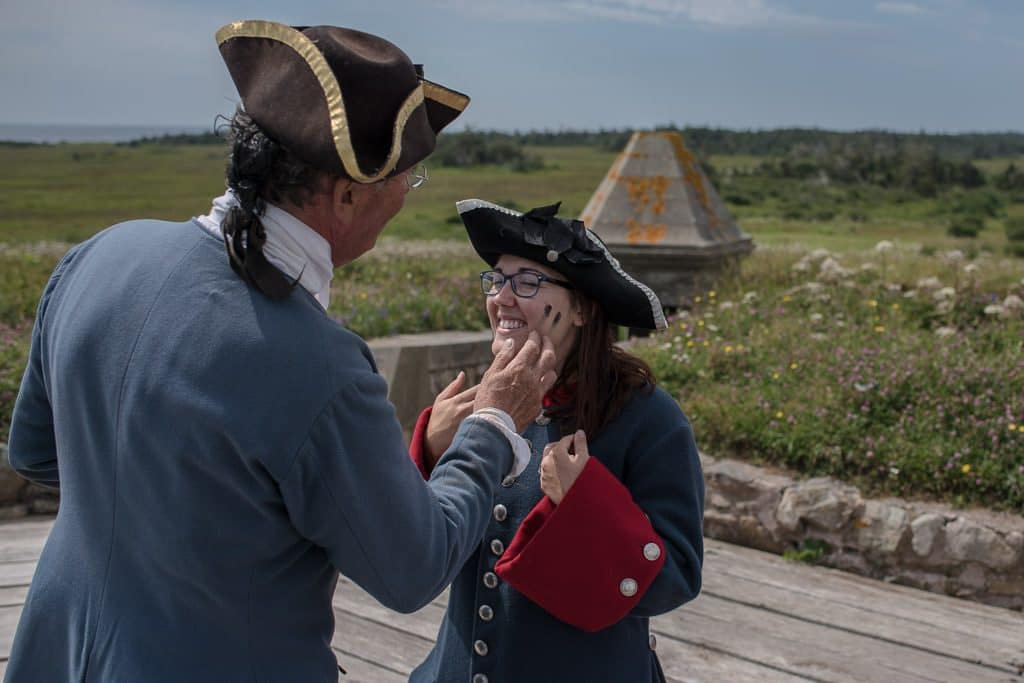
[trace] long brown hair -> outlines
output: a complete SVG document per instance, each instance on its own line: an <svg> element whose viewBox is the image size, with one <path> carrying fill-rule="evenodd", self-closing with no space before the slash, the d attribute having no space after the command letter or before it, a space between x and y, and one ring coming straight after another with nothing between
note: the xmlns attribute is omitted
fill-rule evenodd
<svg viewBox="0 0 1024 683"><path fill-rule="evenodd" d="M582 428L590 440L616 418L634 393L639 390L648 393L654 389L656 380L650 367L641 359L628 353L616 345L618 328L607 321L601 305L574 291L577 304L583 309L584 323L580 330L577 344L566 360L557 387L572 388L569 394L574 394L566 407L552 416L559 421L563 435Z"/></svg>

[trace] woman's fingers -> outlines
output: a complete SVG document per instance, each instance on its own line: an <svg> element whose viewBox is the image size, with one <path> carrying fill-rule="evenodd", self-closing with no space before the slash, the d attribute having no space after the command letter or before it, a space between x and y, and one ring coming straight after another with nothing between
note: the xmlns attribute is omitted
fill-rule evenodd
<svg viewBox="0 0 1024 683"><path fill-rule="evenodd" d="M453 381L448 384L437 396L437 400L443 400L449 398L458 394L465 381L465 371L460 371Z"/></svg>
<svg viewBox="0 0 1024 683"><path fill-rule="evenodd" d="M575 455L579 458L586 459L589 455L588 445L586 435L584 431L580 429L573 434L573 447Z"/></svg>

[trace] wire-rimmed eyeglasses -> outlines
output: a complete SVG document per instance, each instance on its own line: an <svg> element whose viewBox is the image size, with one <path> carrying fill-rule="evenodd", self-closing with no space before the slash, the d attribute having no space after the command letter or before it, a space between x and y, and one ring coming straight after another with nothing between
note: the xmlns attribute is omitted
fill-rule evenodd
<svg viewBox="0 0 1024 683"><path fill-rule="evenodd" d="M500 272L491 270L480 273L481 289L486 296L495 296L502 290L506 281L510 283L513 294L521 298L531 298L536 296L543 282L548 282L571 290L575 287L568 281L560 280L532 271L522 271L507 276Z"/></svg>
<svg viewBox="0 0 1024 683"><path fill-rule="evenodd" d="M406 175L406 179L409 189L415 189L421 187L428 179L427 170L425 164L419 164L419 165L409 170Z"/></svg>

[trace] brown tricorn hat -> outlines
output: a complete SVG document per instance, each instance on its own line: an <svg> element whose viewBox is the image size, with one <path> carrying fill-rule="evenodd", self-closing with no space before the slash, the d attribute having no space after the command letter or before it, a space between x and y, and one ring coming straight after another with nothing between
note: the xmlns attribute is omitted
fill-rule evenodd
<svg viewBox="0 0 1024 683"><path fill-rule="evenodd" d="M371 34L334 26L294 27L268 21L253 20L230 23L217 31L217 43L240 95L245 111L267 134L299 158L319 169L363 183L373 183L411 168L434 151L436 135L468 106L469 97L424 79L422 69L394 44Z"/></svg>

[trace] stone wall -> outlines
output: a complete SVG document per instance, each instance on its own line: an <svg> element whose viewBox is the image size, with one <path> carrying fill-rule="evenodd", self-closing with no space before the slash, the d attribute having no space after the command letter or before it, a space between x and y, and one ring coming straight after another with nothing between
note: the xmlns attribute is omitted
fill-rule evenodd
<svg viewBox="0 0 1024 683"><path fill-rule="evenodd" d="M703 457L707 494L705 533L710 537L780 554L788 550L809 549L819 563L871 577L1018 610L1024 609L1024 517L981 510L957 510L945 505L889 499L865 499L857 488L827 477L798 480L787 475L733 460Z"/></svg>

